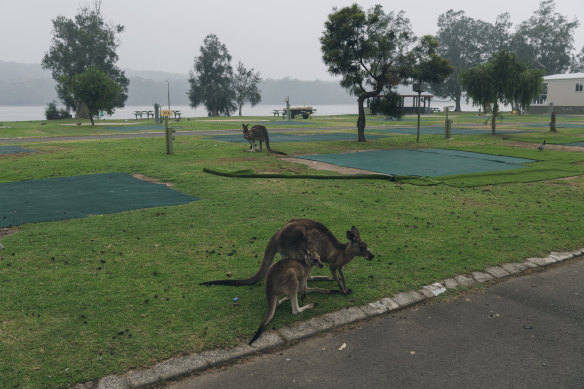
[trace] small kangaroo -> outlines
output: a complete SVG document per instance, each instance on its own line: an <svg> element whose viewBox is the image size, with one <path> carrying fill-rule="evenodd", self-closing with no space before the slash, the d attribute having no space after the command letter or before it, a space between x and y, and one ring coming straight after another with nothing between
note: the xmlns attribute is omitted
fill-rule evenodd
<svg viewBox="0 0 584 389"><path fill-rule="evenodd" d="M268 270L266 276L266 284L267 312L263 320L255 334L249 342L249 346L259 337L272 319L275 313L276 307L288 300L291 300L292 313L294 315L308 309L313 308L316 304L309 304L299 308L297 295L300 290L303 300L306 292L306 281L315 265L318 265L321 269L323 265L318 254L312 250L304 249L304 259L290 258L286 258L272 264ZM279 300L279 296L285 294L288 296Z"/></svg>
<svg viewBox="0 0 584 389"><path fill-rule="evenodd" d="M266 142L265 143L269 153L273 153L283 155L288 155L282 152L273 150L270 148L268 131L266 127L262 125L254 125L250 130L248 129L249 123L247 124L242 124L243 128L243 137L250 142L250 152L256 152L255 145L255 141L259 139L260 145L260 153L262 150L262 142Z"/></svg>
<svg viewBox="0 0 584 389"><path fill-rule="evenodd" d="M252 284L263 278L278 252L283 257L302 257L304 249L314 250L320 257L322 262L329 265L332 275L328 280L335 280L338 284L340 293L347 295L352 291L346 287L342 267L350 262L355 256L363 257L368 260L372 260L374 255L363 240L361 240L359 232L355 226L345 233L348 240L346 244L340 243L328 228L322 223L309 219L291 219L272 236L265 250L262 263L257 273L246 279L235 279L217 280L200 283L200 285L231 285L235 286ZM331 290L319 288L307 288L307 292L333 293ZM323 279L319 277L310 279Z"/></svg>

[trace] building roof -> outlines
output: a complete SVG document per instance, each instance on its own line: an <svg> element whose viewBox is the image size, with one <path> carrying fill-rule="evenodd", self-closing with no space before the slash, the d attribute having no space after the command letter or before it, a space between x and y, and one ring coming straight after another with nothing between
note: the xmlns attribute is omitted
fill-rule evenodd
<svg viewBox="0 0 584 389"><path fill-rule="evenodd" d="M405 85L401 84L397 86L397 93L402 97L418 97L418 92L413 91L413 85ZM435 96L430 93L426 91L425 91L421 93L421 97L433 97Z"/></svg>
<svg viewBox="0 0 584 389"><path fill-rule="evenodd" d="M559 74L544 76L544 80L546 81L551 80L561 80L580 79L584 79L584 73L570 73L566 74Z"/></svg>

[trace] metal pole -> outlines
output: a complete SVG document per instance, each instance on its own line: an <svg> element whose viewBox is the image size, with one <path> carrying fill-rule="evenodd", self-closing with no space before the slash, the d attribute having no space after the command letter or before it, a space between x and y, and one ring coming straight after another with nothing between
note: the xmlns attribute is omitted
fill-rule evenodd
<svg viewBox="0 0 584 389"><path fill-rule="evenodd" d="M168 107L169 111L171 109L170 106L170 98L169 85L169 81L165 80L166 84L167 82L167 87L168 103Z"/></svg>
<svg viewBox="0 0 584 389"><path fill-rule="evenodd" d="M420 106L421 92L421 88L418 92L418 98L417 123L417 138L416 140L419 144L420 134Z"/></svg>

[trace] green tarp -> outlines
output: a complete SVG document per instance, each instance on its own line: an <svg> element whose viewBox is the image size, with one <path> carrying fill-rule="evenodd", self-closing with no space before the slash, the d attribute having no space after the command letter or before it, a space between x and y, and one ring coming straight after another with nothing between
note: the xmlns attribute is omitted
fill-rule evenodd
<svg viewBox="0 0 584 389"><path fill-rule="evenodd" d="M9 227L33 222L37 222L86 217L92 214L108 214L137 209L164 206L171 206L185 204L199 199L171 189L164 185L147 182L137 179L126 173L107 173L69 177L20 181L0 184L0 227Z"/></svg>
<svg viewBox="0 0 584 389"><path fill-rule="evenodd" d="M425 149L413 150L400 149L396 150L378 150L352 153L297 156L305 159L329 163L341 166L351 167L391 175L434 177L450 175L476 173L522 168L527 167L520 164L536 161L527 159L470 152L441 149Z"/></svg>

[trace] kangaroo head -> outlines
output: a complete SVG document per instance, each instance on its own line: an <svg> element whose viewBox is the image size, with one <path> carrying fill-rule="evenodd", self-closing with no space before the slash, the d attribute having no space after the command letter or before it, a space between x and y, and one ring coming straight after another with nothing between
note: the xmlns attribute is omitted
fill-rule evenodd
<svg viewBox="0 0 584 389"><path fill-rule="evenodd" d="M322 264L321 259L317 252L312 249L304 249L304 260L307 266L317 266L320 268L324 267L323 266L323 262Z"/></svg>
<svg viewBox="0 0 584 389"><path fill-rule="evenodd" d="M243 132L245 133L249 131L248 128L248 127L250 123L246 124L243 124L242 122Z"/></svg>
<svg viewBox="0 0 584 389"><path fill-rule="evenodd" d="M374 257L374 255L368 247L366 242L361 240L359 232L356 227L352 226L350 231L346 231L346 236L349 241L350 249L352 253L356 256L363 257L368 260L372 260Z"/></svg>

